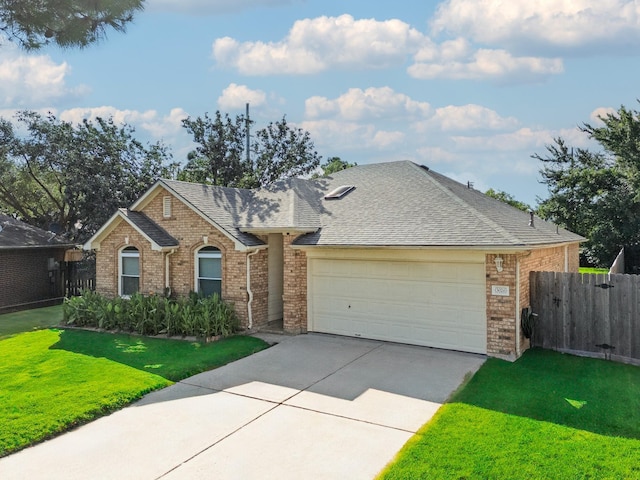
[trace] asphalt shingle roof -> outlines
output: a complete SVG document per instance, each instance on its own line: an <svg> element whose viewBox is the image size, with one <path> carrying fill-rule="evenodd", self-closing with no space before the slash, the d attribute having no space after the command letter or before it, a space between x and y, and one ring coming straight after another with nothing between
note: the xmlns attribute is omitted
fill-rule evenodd
<svg viewBox="0 0 640 480"><path fill-rule="evenodd" d="M581 241L583 238L536 217L532 227L528 214L410 161L402 161L358 166L337 173L329 177L312 180L294 179L279 182L268 188L249 190L219 187L167 180L161 182L202 214L247 247L264 243L246 231L289 229L313 231L298 238L295 243L299 245L340 246L448 246L459 247L530 246ZM325 194L342 185L354 185L354 189L338 200L324 200Z"/></svg>
<svg viewBox="0 0 640 480"><path fill-rule="evenodd" d="M179 242L158 225L150 219L143 213L126 209L120 209L122 213L154 242L161 247L175 247L179 246Z"/></svg>
<svg viewBox="0 0 640 480"><path fill-rule="evenodd" d="M71 244L52 233L30 225L26 223L4 214L0 214L0 248L12 249L17 248L56 247L70 247Z"/></svg>

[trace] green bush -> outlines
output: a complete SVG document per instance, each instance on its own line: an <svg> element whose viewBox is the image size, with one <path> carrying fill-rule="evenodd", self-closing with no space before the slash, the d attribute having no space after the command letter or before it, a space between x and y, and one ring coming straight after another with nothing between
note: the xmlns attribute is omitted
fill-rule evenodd
<svg viewBox="0 0 640 480"><path fill-rule="evenodd" d="M128 298L109 298L90 291L86 291L80 296L65 299L63 307L63 324L82 327L91 327L109 330L131 332L144 335L191 336L207 339L217 336L229 336L239 329L239 322L232 305L225 302L216 294L208 297L203 297L193 293L188 296L175 299L154 295L135 294Z"/></svg>

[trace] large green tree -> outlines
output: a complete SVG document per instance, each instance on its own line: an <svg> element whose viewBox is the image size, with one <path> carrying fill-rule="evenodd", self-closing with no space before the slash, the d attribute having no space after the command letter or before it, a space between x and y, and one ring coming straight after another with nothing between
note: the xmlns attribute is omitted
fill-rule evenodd
<svg viewBox="0 0 640 480"><path fill-rule="evenodd" d="M247 137L251 123L247 126L247 119L243 114L232 118L227 114L223 116L218 110L213 118L208 116L183 119L183 125L193 137L197 147L188 154L188 161L179 174L179 179L221 186L253 188L269 185L282 179L310 174L318 167L321 158L316 151L309 133L288 124L285 117L278 121L269 123L266 127L258 130L251 136L249 156L246 149Z"/></svg>
<svg viewBox="0 0 640 480"><path fill-rule="evenodd" d="M622 246L640 244L640 112L621 107L616 113L602 117L602 126L584 125L580 128L602 147L596 151L569 147L562 138L556 138L553 145L548 145L546 155L532 155L542 162L541 176L549 191L549 197L540 202L538 210L540 215L561 225L566 228L587 238L583 250L586 260L598 266L609 266Z"/></svg>
<svg viewBox="0 0 640 480"><path fill-rule="evenodd" d="M110 29L120 32L124 31L137 12L143 9L144 0L0 0L0 30L8 39L17 43L27 50L35 50L52 43L64 48L75 47L85 47L104 38Z"/></svg>
<svg viewBox="0 0 640 480"><path fill-rule="evenodd" d="M44 116L31 111L22 111L16 117L18 128L5 119L0 119L0 210L18 217L31 224L47 229L55 226L71 240L83 242L97 230L118 208L129 206L160 176L170 177L175 166L166 148L160 143L144 145L133 137L134 131L129 125L118 125L111 119L98 118L94 121L85 120L78 124L61 121L52 115ZM17 131L26 131L23 136Z"/></svg>

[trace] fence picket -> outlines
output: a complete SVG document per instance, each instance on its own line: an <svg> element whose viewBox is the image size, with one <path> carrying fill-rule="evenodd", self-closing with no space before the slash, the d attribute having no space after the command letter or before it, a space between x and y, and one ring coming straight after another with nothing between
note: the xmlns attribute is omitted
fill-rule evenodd
<svg viewBox="0 0 640 480"><path fill-rule="evenodd" d="M612 359L640 364L640 276L632 275L600 275L554 272L532 272L530 276L530 303L534 312L538 314L531 345L544 348L603 357L611 355ZM616 347L611 350L600 346L604 344ZM602 288L603 283L613 287Z"/></svg>

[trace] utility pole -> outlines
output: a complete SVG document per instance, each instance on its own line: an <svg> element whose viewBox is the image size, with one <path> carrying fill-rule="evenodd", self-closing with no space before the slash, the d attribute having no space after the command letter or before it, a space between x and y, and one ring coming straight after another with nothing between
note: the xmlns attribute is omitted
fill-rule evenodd
<svg viewBox="0 0 640 480"><path fill-rule="evenodd" d="M251 164L250 153L250 126L249 107L249 103L246 103L246 158L247 164Z"/></svg>

